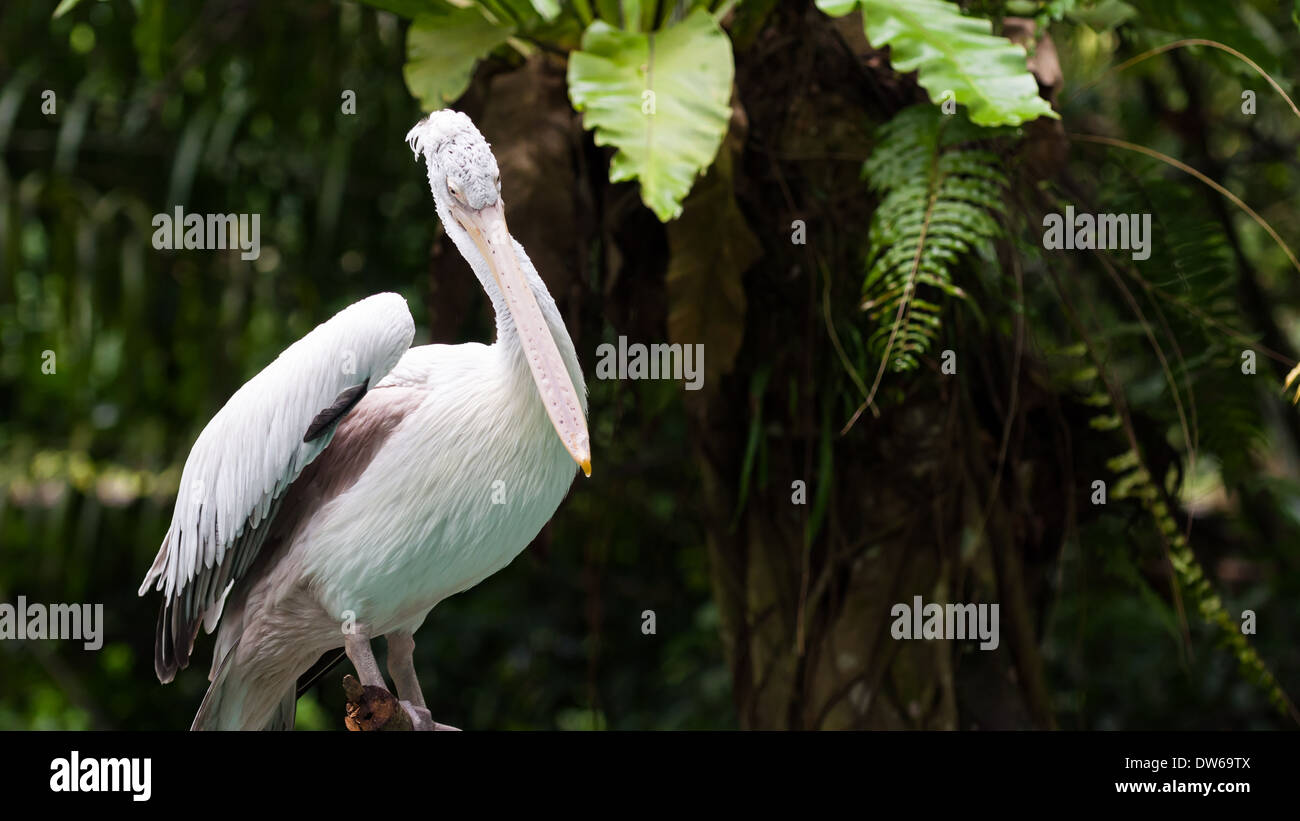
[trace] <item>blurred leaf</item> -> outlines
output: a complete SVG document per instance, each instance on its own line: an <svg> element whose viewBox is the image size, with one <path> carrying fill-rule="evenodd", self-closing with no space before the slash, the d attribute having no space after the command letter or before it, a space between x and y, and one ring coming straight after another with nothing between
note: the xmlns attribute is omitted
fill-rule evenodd
<svg viewBox="0 0 1300 821"><path fill-rule="evenodd" d="M665 223L681 214L681 205L698 175L714 159L731 117L729 102L734 71L730 41L705 10L698 9L681 22L654 34L625 33L597 20L585 32L581 51L571 54L568 71L569 94L575 109L583 113L584 127L594 130L597 145L612 145L618 149L610 165L610 181L639 180L643 202Z"/></svg>
<svg viewBox="0 0 1300 821"><path fill-rule="evenodd" d="M603 713L595 710L580 708L568 708L559 712L556 717L556 725L560 730L573 731L601 731L607 729L607 722Z"/></svg>
<svg viewBox="0 0 1300 821"><path fill-rule="evenodd" d="M560 14L561 8L558 0L531 0L531 5L545 20L549 21L553 20Z"/></svg>
<svg viewBox="0 0 1300 821"><path fill-rule="evenodd" d="M477 6L460 9L440 9L416 17L407 33L407 60L403 72L407 87L425 111L441 109L458 99L467 89L477 62L508 39L514 32L514 26L495 24L486 19Z"/></svg>
<svg viewBox="0 0 1300 821"><path fill-rule="evenodd" d="M1091 7L1072 11L1066 15L1068 19L1085 24L1097 31L1106 31L1114 28L1136 17L1138 13L1136 9L1129 4L1120 0L1104 0Z"/></svg>
<svg viewBox="0 0 1300 821"><path fill-rule="evenodd" d="M52 16L57 19L73 9L80 4L83 0L62 0L55 9Z"/></svg>
<svg viewBox="0 0 1300 821"><path fill-rule="evenodd" d="M141 0L137 8L138 19L132 33L141 66L147 76L153 79L161 78L163 71L162 63L164 48L167 42L165 25L166 21L166 5L164 0Z"/></svg>
<svg viewBox="0 0 1300 821"><path fill-rule="evenodd" d="M623 29L627 31L639 31L641 27L642 5L641 0L620 0L620 15Z"/></svg>
<svg viewBox="0 0 1300 821"><path fill-rule="evenodd" d="M1285 89L1291 89L1290 68L1280 58L1290 56L1290 51L1276 30L1262 23L1259 15L1250 4L1224 3L1205 3L1198 0L1146 0L1139 6L1143 37L1151 46L1163 44L1170 38L1206 38L1228 45L1247 55L1268 73ZM1214 50L1198 50L1197 59L1232 75L1255 80L1257 76L1253 68L1231 56Z"/></svg>

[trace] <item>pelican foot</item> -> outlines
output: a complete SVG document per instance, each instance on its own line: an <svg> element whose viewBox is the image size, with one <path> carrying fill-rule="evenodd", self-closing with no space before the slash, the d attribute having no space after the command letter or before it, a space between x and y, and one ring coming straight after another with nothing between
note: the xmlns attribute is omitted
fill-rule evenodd
<svg viewBox="0 0 1300 821"><path fill-rule="evenodd" d="M437 724L432 718L431 713L427 708L415 706L411 702L404 700L399 702L410 718L413 731L432 731L440 729L456 729Z"/></svg>
<svg viewBox="0 0 1300 821"><path fill-rule="evenodd" d="M412 729L416 731L432 731L434 727L434 723L430 712L427 708L417 707L411 704L411 702L403 700L399 702L402 707L410 717L412 725Z"/></svg>
<svg viewBox="0 0 1300 821"><path fill-rule="evenodd" d="M432 718L431 713L427 708L414 706L408 701L403 700L399 702L410 718L414 731L453 731L460 732L459 728L435 722Z"/></svg>

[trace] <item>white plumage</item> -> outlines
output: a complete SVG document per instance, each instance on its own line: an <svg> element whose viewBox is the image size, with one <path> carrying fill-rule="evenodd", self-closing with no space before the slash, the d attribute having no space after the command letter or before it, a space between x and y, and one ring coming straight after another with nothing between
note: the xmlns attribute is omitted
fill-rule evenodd
<svg viewBox="0 0 1300 821"><path fill-rule="evenodd" d="M429 115L407 138L426 162L439 216L449 236L468 260L496 309L497 342L409 348L414 327L403 299L384 293L351 305L301 339L238 391L201 433L186 462L172 524L139 592L153 587L164 594L154 663L163 682L187 665L199 621L210 631L220 621L208 691L194 728L291 727L296 680L323 652L343 645L364 683L385 686L369 650L370 637L386 634L397 692L420 727L432 725L410 663L411 636L438 601L472 586L512 561L548 521L570 486L576 462L589 472L585 385L572 343L553 300L523 249L506 232L495 158L467 116L447 111Z"/></svg>
<svg viewBox="0 0 1300 821"><path fill-rule="evenodd" d="M395 293L378 294L349 306L290 346L279 357L240 388L202 431L184 465L176 504L164 547L139 589L143 596L152 583L168 597L194 579L201 559L203 568L222 561L227 547L248 528L256 528L266 516L273 501L330 442L333 430L308 443L302 439L314 417L343 391L364 381L374 384L388 374L411 345L415 328L405 300ZM238 447L240 437L257 435L259 447Z"/></svg>

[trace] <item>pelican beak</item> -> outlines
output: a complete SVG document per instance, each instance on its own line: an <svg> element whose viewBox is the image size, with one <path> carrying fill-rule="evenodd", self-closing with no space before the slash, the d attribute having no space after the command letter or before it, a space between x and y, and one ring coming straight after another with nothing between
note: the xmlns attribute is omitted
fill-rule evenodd
<svg viewBox="0 0 1300 821"><path fill-rule="evenodd" d="M491 270L516 326L533 377L551 422L570 455L588 477L591 473L590 446L587 424L576 389L521 267L505 219L501 198L491 205L475 211L452 198L451 213L475 244Z"/></svg>

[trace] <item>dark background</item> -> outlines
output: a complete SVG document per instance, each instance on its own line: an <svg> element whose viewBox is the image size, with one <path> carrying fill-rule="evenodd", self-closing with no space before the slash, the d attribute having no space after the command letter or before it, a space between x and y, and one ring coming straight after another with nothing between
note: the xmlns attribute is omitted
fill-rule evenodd
<svg viewBox="0 0 1300 821"><path fill-rule="evenodd" d="M1300 487L1296 482L1296 412L1281 395L1281 376L1294 364L1300 280L1262 230L1187 177L1141 157L1076 143L1056 161L1066 131L1110 134L1178 156L1241 195L1287 239L1299 238L1300 123L1257 75L1222 53L1204 49L1155 58L1071 96L1115 63L1178 37L1211 36L1243 50L1290 91L1300 37L1289 10L1272 3L1152 3L1117 26L1065 17L1051 24L1065 85L1054 89L1065 125L1021 130L999 144L1017 192L1006 236L962 266L963 285L982 312L949 304L941 345L962 353L959 387L943 381L933 354L918 373L886 376L883 415L839 432L861 400L826 332L835 326L850 346L869 332L857 307L874 197L858 174L878 126L925 94L867 45L856 17L831 20L805 1L742 3L732 24L737 69L730 151L737 202L763 253L743 274L744 315L720 319L744 339L733 369L698 398L674 383L594 380L595 347L605 340L667 340L669 236L629 183L609 184L607 162L565 97L563 54L523 59L504 50L481 64L459 107L473 116L497 151L512 226L561 304L589 380L595 476L577 484L538 540L506 570L436 608L418 637L417 666L436 719L464 728L1011 727L1226 729L1293 727L1194 612L1180 613L1150 520L1134 501L1088 506L1088 484L1122 448L1091 427L1059 357L1064 298L1105 342L1107 364L1125 390L1153 462L1187 467L1160 367L1126 302L1093 259L1062 259L1066 296L1055 291L1038 242L1036 214L1053 195L1123 212L1126 195L1215 245L1191 252L1211 286L1181 296L1279 352L1251 382L1227 381L1241 343L1205 324L1186 332L1186 359L1219 354L1217 376L1196 382L1201 425L1231 416L1171 499L1228 613L1258 612L1254 645L1285 691L1300 693ZM201 637L192 668L160 687L150 664L157 598L134 595L166 529L181 464L200 428L233 392L291 342L354 300L388 289L407 297L422 341L489 341L490 309L464 263L440 234L424 174L402 139L423 113L402 82L404 19L351 2L89 2L54 20L51 3L9 1L0 16L0 601L103 602L107 637L99 654L72 643L0 641L0 729L186 728L203 694L211 641ZM1007 577L1019 576L1023 642L1012 640L1004 607L1002 649L984 656L966 646L884 643L890 604L944 587L952 600L1005 600ZM247 264L234 252L155 252L149 218L180 203L191 213L261 213L262 258ZM300 729L341 729L340 667L299 702ZM975 537L1008 416L1015 439L995 499L991 543ZM1143 270L1155 281L1187 284L1164 249ZM1017 315L1031 321L1024 359L1013 361ZM789 505L794 479L809 482L809 507ZM970 12L1000 20L1006 3L968 3ZM792 219L810 224L809 246L790 245ZM1258 114L1240 114L1241 90L1258 93ZM41 90L57 92L57 114L41 113ZM356 91L357 114L340 113L342 90ZM41 374L42 351L57 352L57 374ZM1014 373L1021 375L1017 407L1004 405ZM640 632L645 609L656 611L657 635ZM876 361L855 361L870 382Z"/></svg>

